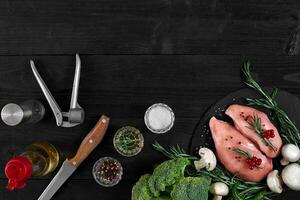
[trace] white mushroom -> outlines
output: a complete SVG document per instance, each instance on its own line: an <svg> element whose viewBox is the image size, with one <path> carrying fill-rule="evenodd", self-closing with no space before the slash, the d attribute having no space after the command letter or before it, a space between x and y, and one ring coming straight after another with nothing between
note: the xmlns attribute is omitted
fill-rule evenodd
<svg viewBox="0 0 300 200"><path fill-rule="evenodd" d="M224 183L220 182L216 182L211 185L209 190L211 194L215 195L214 196L213 200L221 200L223 196L227 196L229 192L229 190L228 186Z"/></svg>
<svg viewBox="0 0 300 200"><path fill-rule="evenodd" d="M207 171L211 171L215 169L217 162L216 156L215 156L214 152L207 148L200 148L199 153L201 159L197 161L194 161L194 164L197 171L202 170L200 169L206 168Z"/></svg>
<svg viewBox="0 0 300 200"><path fill-rule="evenodd" d="M279 174L278 170L274 170L270 172L267 177L267 184L270 190L276 193L282 193L283 190L282 185L282 180L278 174Z"/></svg>
<svg viewBox="0 0 300 200"><path fill-rule="evenodd" d="M283 157L284 158L280 161L283 166L287 165L291 162L297 162L300 158L300 150L297 145L291 144L287 144L283 146L281 152Z"/></svg>
<svg viewBox="0 0 300 200"><path fill-rule="evenodd" d="M296 191L300 191L300 165L295 163L294 163L285 167L282 171L282 172L281 176L284 183L291 189Z"/></svg>

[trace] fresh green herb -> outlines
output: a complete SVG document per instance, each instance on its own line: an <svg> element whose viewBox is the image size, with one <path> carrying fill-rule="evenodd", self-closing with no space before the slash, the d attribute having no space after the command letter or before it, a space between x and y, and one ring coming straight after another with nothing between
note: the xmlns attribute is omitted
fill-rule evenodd
<svg viewBox="0 0 300 200"><path fill-rule="evenodd" d="M234 200L245 200L245 196L241 193L243 192L239 192L237 188L238 188L237 186L239 185L235 184L232 188L231 190L232 198ZM248 200L263 200L265 196L266 192L267 191L263 190L259 192L252 198Z"/></svg>
<svg viewBox="0 0 300 200"><path fill-rule="evenodd" d="M269 96L260 86L253 78L250 72L250 62L245 62L243 66L242 71L245 76L245 84L252 88L262 95L262 98L257 99L253 99L247 98L249 105L255 105L259 106L264 107L271 110L273 112L274 116L277 120L279 125L279 130L282 137L285 143L291 143L296 145L300 148L300 133L294 122L290 119L286 113L280 108L279 107L276 101L276 98L278 90L276 87Z"/></svg>
<svg viewBox="0 0 300 200"><path fill-rule="evenodd" d="M234 150L235 152L248 158L252 158L253 157L252 154L246 151L239 148L233 148L233 152Z"/></svg>
<svg viewBox="0 0 300 200"><path fill-rule="evenodd" d="M118 145L125 150L129 150L132 146L136 144L136 142L140 142L139 141L138 139L127 136L120 138L120 140L116 142L116 145Z"/></svg>
<svg viewBox="0 0 300 200"><path fill-rule="evenodd" d="M251 119L247 121L249 125L249 126L246 127L254 131L255 131L260 138L263 143L267 146L270 146L275 153L277 150L277 149L268 139L264 138L263 133L263 131L261 127L262 127L261 124L261 118L258 117L257 114L254 113L252 117L251 115Z"/></svg>
<svg viewBox="0 0 300 200"><path fill-rule="evenodd" d="M252 119L248 120L247 121L250 126L247 126L247 128L248 128L255 131L258 135L259 133L260 138L262 136L261 133L263 132L261 126L261 117L260 119L256 113L254 113L253 116L250 117L249 115L249 117Z"/></svg>
<svg viewBox="0 0 300 200"><path fill-rule="evenodd" d="M142 135L139 130L133 127L127 126L126 126L119 129L114 136L113 141L114 146L117 151L122 155L127 156L133 156L139 153L143 147L144 143L144 139Z"/></svg>
<svg viewBox="0 0 300 200"><path fill-rule="evenodd" d="M263 191L259 192L252 200L263 200L266 192L264 189Z"/></svg>
<svg viewBox="0 0 300 200"><path fill-rule="evenodd" d="M185 153L184 149L183 149L178 145L170 147L170 151L168 151L156 141L155 142L153 145L154 149L160 152L167 157L172 159L182 157L188 158L190 160L197 160L198 158Z"/></svg>
<svg viewBox="0 0 300 200"><path fill-rule="evenodd" d="M241 195L239 193L237 188L237 184L234 184L234 185L231 190L232 199L235 200L244 200L245 198Z"/></svg>

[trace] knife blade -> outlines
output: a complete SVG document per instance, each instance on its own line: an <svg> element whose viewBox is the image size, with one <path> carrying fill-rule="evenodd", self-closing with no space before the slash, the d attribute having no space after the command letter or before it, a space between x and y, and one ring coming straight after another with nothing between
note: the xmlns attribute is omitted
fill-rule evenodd
<svg viewBox="0 0 300 200"><path fill-rule="evenodd" d="M70 159L66 159L63 163L60 169L53 179L51 181L47 187L43 192L38 199L39 200L50 200L52 197L56 192L63 184L74 172L78 167L85 159L96 147L101 141L103 138L106 132L109 123L109 119L106 115L102 115L95 126L90 132L83 140L74 157Z"/></svg>

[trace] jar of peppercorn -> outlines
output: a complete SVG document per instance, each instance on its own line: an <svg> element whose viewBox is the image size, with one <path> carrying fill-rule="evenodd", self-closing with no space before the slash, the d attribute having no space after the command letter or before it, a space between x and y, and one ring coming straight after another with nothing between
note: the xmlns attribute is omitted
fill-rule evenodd
<svg viewBox="0 0 300 200"><path fill-rule="evenodd" d="M123 169L122 166L119 161L111 157L103 157L96 161L93 167L93 176L96 182L102 186L106 187L110 187L114 186L119 183L122 178L123 173Z"/></svg>

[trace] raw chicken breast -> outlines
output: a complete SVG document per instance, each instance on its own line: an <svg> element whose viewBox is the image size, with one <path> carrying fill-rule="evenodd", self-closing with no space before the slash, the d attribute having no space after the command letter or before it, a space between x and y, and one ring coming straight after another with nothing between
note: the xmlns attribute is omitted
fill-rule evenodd
<svg viewBox="0 0 300 200"><path fill-rule="evenodd" d="M258 182L265 178L272 169L273 168L272 159L268 158L259 151L254 143L249 140L237 131L234 127L229 124L225 122L212 117L209 122L209 124L212 135L217 153L218 159L224 166L228 171L244 180L249 181ZM261 164L257 167L250 169L249 165L246 161L247 157L238 153L233 150L237 149L237 148L247 152L256 157L261 159Z"/></svg>
<svg viewBox="0 0 300 200"><path fill-rule="evenodd" d="M277 157L280 152L280 150L282 146L282 140L279 134L277 129L270 121L267 115L264 113L253 108L236 104L232 104L234 105L229 106L225 113L232 118L232 119L237 130L238 130L246 137L256 144L263 153L268 157L273 158ZM256 116L261 119L261 127L263 131L268 130L273 130L274 134L274 137L268 139L272 146L266 144L264 140L253 130L249 127L249 122L253 121L253 116Z"/></svg>

